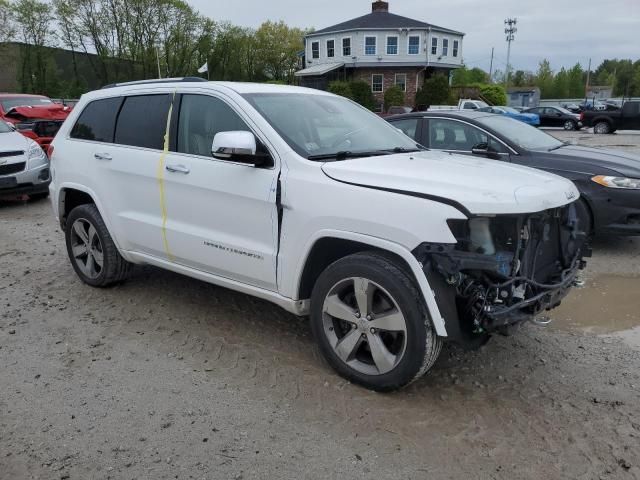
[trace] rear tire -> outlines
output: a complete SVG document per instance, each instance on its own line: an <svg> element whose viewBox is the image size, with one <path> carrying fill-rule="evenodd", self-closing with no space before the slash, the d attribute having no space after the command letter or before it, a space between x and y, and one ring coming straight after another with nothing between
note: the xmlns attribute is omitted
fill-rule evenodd
<svg viewBox="0 0 640 480"><path fill-rule="evenodd" d="M594 134L608 134L612 133L612 130L610 124L606 121L598 121L594 126Z"/></svg>
<svg viewBox="0 0 640 480"><path fill-rule="evenodd" d="M442 340L437 336L421 295L412 279L394 260L376 252L365 252L351 255L334 262L320 275L313 289L311 301L311 327L321 352L332 367L341 375L351 381L376 391L390 391L404 387L422 376L433 366L441 350Z"/></svg>
<svg viewBox="0 0 640 480"><path fill-rule="evenodd" d="M83 282L95 287L107 287L123 281L128 275L132 265L123 259L118 251L98 210L94 204L84 204L72 209L66 221L65 236L68 255L74 269Z"/></svg>

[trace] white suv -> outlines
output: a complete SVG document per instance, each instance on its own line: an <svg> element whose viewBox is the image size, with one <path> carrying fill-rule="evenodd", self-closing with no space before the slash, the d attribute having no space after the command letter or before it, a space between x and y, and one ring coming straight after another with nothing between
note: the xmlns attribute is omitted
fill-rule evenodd
<svg viewBox="0 0 640 480"><path fill-rule="evenodd" d="M571 287L588 251L571 204L580 194L570 181L541 171L469 157L428 151L375 115L346 99L317 90L261 84L201 82L196 78L119 84L84 95L53 141L51 196L55 213L64 232L70 261L82 281L99 288L124 280L132 264L150 264L272 301L296 315L309 316L318 345L330 364L344 377L378 391L398 388L418 378L434 364L445 339L470 347L481 345L495 330L529 319L558 304Z"/></svg>

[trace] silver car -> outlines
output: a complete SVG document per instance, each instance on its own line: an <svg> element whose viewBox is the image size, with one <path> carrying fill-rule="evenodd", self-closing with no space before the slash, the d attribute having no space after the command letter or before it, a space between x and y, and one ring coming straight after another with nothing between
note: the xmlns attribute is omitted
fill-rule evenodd
<svg viewBox="0 0 640 480"><path fill-rule="evenodd" d="M0 120L0 196L28 195L32 198L45 198L48 194L48 188L51 181L50 174L50 163L44 151L36 142L15 131L13 127Z"/></svg>

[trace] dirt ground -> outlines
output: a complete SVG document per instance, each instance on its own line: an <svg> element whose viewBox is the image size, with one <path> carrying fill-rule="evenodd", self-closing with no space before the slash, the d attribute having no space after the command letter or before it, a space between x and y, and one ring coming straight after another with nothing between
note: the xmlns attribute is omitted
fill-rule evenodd
<svg viewBox="0 0 640 480"><path fill-rule="evenodd" d="M583 289L575 290L560 309L552 313L553 323L545 329L528 323L510 337L496 336L478 352L469 353L447 346L433 371L407 389L393 394L376 394L345 382L324 363L313 344L308 324L263 301L151 267L137 267L130 281L109 290L95 290L81 283L67 260L62 236L53 219L49 203L0 203L0 479L319 479L640 479L640 239L597 239Z"/></svg>

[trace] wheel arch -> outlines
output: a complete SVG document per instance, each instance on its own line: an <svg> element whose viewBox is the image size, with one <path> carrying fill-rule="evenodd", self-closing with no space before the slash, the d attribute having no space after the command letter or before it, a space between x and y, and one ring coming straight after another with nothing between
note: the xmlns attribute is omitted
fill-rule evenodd
<svg viewBox="0 0 640 480"><path fill-rule="evenodd" d="M295 284L296 299L309 299L315 282L322 271L332 263L351 254L366 251L373 251L384 255L395 261L415 282L422 295L438 335L443 337L447 336L444 320L441 315L431 288L421 265L413 255L410 250L396 243L378 238L351 232L333 231L325 231L318 235L310 241L299 266Z"/></svg>

